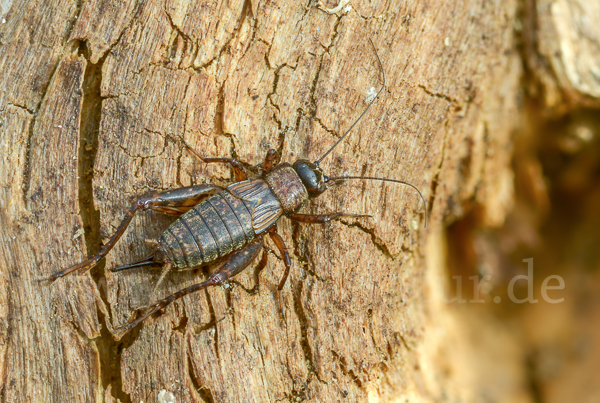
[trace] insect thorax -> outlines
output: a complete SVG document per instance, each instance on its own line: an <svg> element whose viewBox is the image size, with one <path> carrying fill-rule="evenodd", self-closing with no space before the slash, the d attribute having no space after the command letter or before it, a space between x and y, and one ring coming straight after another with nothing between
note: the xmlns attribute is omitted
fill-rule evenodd
<svg viewBox="0 0 600 403"><path fill-rule="evenodd" d="M284 163L279 165L267 175L265 179L274 194L281 204L285 212L292 212L302 205L308 198L308 193L299 176L291 165L287 163Z"/></svg>

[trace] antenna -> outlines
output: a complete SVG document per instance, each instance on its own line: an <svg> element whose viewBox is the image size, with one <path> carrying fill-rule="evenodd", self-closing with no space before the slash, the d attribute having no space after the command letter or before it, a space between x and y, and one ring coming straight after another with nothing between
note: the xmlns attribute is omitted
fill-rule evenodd
<svg viewBox="0 0 600 403"><path fill-rule="evenodd" d="M385 73L380 59L378 55L377 50L370 37L369 40L372 46L378 61L380 68L383 80L383 84L377 93L374 99L369 103L365 109L354 123L350 127L344 134L323 156L313 163L318 166L321 161L344 139L355 126L367 112L377 99L382 90L385 88Z"/></svg>
<svg viewBox="0 0 600 403"><path fill-rule="evenodd" d="M350 179L356 179L375 180L387 182L393 182L402 184L407 185L411 187L418 193L420 197L423 202L425 218L424 221L424 228L427 224L427 205L424 197L418 188L410 183L405 181L385 178L374 177L352 176L345 176L343 177L329 177L325 178L326 182L333 181L344 181Z"/></svg>

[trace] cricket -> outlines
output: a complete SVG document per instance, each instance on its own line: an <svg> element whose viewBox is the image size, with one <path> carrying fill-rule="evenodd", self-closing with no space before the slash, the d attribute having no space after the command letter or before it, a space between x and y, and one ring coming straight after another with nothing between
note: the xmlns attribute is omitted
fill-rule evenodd
<svg viewBox="0 0 600 403"><path fill-rule="evenodd" d="M182 143L204 163L222 163L230 165L233 170L236 181L225 188L212 184L203 184L175 189L139 198L134 202L115 232L101 250L87 260L51 275L47 280L53 281L77 271L83 273L93 268L110 251L126 230L137 211L149 210L179 217L160 236L150 256L138 262L110 269L115 272L146 266L162 266L162 272L154 290L169 272L190 270L209 264L224 262L205 280L150 304L139 317L116 329L114 333L125 334L154 314L186 295L209 287L221 285L246 268L257 259L264 246L264 239L268 234L279 251L286 268L278 285L279 292L284 287L291 267L291 260L287 247L277 231L277 222L283 216L298 223L321 224L344 217L371 217L367 215L339 212L315 215L298 213L299 209L310 199L316 198L332 187L348 180L369 180L389 182L410 186L417 192L423 203L425 227L427 222L427 208L425 199L417 187L405 181L394 179L364 176L328 177L319 165L348 135L375 102L385 87L385 71L373 42L369 39L379 65L382 84L360 115L341 137L315 162L300 158L292 164L285 162L274 165L278 156L276 150L269 150L257 178L248 179L245 163L231 158L206 158L181 139ZM266 266L268 254L264 253L258 264L260 268Z"/></svg>

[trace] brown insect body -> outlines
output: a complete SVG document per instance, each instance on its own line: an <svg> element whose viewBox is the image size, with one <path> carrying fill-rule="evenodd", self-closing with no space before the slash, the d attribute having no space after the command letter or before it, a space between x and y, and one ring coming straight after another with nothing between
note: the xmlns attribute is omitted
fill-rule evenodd
<svg viewBox="0 0 600 403"><path fill-rule="evenodd" d="M168 228L159 238L157 249L160 253L155 255L154 262L159 262L170 263L175 270L188 270L215 261L248 244L275 224L282 214L296 211L308 198L308 193L297 172L289 164L285 163L277 166L263 178L233 183L225 189L201 202L185 213Z"/></svg>
<svg viewBox="0 0 600 403"><path fill-rule="evenodd" d="M137 211L150 209L158 212L179 216L161 236L158 241L153 255L139 262L111 269L114 272L149 265L163 265L163 272L158 284L171 269L180 271L187 270L217 261L225 262L203 282L188 287L152 304L142 316L117 329L115 333L124 334L153 314L183 296L206 287L219 285L243 270L258 257L263 248L263 237L268 234L280 252L285 266L285 271L278 286L278 291L284 287L291 265L291 259L282 238L276 233L276 222L283 215L294 221L306 223L324 223L344 216L365 217L364 215L337 212L323 215L300 214L295 212L309 199L317 197L334 185L350 179L366 179L393 182L408 185L415 189L425 204L425 198L414 185L400 180L372 177L326 177L318 165L348 134L375 101L385 86L385 77L379 57L375 51L382 73L383 85L358 118L337 142L316 161L298 160L292 165L285 163L272 167L277 154L275 150L269 150L262 168L264 176L249 181L244 171L248 168L240 161L229 158L204 158L183 141L187 147L205 163L226 163L232 167L237 181L226 188L210 184L202 184L159 193L136 200L114 234L97 254L85 261L54 274L48 280L54 280L77 270L86 271L92 268L109 252L125 231ZM258 268L266 266L267 254L263 254ZM425 208L425 224L427 219L427 212Z"/></svg>

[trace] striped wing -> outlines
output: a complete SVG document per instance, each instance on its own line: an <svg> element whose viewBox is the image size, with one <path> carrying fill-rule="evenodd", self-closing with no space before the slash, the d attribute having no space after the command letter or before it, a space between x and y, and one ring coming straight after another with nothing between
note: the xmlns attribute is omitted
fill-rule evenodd
<svg viewBox="0 0 600 403"><path fill-rule="evenodd" d="M248 180L232 184L227 188L232 195L242 200L250 212L252 219L252 225L256 234L260 234L273 225L283 213L283 208L265 181L261 180Z"/></svg>

